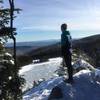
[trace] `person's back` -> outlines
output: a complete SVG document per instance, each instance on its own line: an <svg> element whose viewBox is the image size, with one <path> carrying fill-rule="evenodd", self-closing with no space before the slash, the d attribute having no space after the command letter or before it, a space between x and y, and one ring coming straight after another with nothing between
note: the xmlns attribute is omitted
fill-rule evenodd
<svg viewBox="0 0 100 100"><path fill-rule="evenodd" d="M61 27L62 34L61 35L61 46L62 56L65 62L66 66L68 69L68 77L69 75L68 81L66 78L66 83L67 81L72 82L73 80L73 76L72 78L73 73L73 69L71 63L71 50L70 52L71 46L71 37L69 31L67 31L67 25L66 24L62 24Z"/></svg>
<svg viewBox="0 0 100 100"><path fill-rule="evenodd" d="M71 47L71 37L69 31L63 31L61 35L61 45L62 47L66 47L66 48L68 51Z"/></svg>

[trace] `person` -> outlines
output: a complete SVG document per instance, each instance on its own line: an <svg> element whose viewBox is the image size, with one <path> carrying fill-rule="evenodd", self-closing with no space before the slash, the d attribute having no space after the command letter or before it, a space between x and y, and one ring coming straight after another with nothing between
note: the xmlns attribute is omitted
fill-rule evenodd
<svg viewBox="0 0 100 100"><path fill-rule="evenodd" d="M71 62L72 58L71 60L71 54L72 56L71 51L71 45L72 47L71 42L72 41L70 33L67 29L67 23L66 25L65 23L61 25L61 32L62 30L61 39L61 49L63 61L65 61L65 64L67 68L68 72L68 79L65 79L64 81L69 83L73 82L73 70Z"/></svg>

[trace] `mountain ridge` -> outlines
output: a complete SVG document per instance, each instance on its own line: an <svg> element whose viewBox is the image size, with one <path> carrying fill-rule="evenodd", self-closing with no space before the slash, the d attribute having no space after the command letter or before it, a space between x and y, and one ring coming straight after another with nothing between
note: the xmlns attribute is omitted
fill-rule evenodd
<svg viewBox="0 0 100 100"><path fill-rule="evenodd" d="M34 48L30 48L28 46L27 51L28 52L23 53L25 54L19 55L17 56L18 60L18 61L20 64L20 66L27 64L32 63L32 60L36 59L40 59L41 61L45 61L50 58L59 57L61 56L61 51L60 40L57 41L59 42L53 42L53 44ZM94 62L94 66L99 66L100 64L99 60L100 58L100 35L98 34L99 35L95 35L87 37L80 39L74 39L72 43L73 50L75 49L79 52L81 51L85 53L91 60L92 63L92 61ZM24 50L23 48L19 47L22 50L19 50L19 52L23 52ZM28 49L28 47L29 48L29 52ZM21 60L21 64L20 62Z"/></svg>

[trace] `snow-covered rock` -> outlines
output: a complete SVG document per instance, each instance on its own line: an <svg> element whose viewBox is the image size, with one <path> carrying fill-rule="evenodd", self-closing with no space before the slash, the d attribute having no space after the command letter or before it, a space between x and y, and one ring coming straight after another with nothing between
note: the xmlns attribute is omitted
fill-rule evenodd
<svg viewBox="0 0 100 100"><path fill-rule="evenodd" d="M82 59L79 58L75 63L74 61L73 67L75 70L79 70L86 69L95 70L95 68L90 64L86 61Z"/></svg>
<svg viewBox="0 0 100 100"><path fill-rule="evenodd" d="M38 63L34 64L34 63L24 66L22 68L19 72L19 74L25 78L26 82L25 87L23 89L24 92L26 90L33 87L34 85L34 80L37 84L38 82L38 80L41 79L45 79L47 80L53 77L57 77L62 76L66 77L67 75L67 68L62 67L61 62L62 64L62 58L61 57L55 58L50 59L46 62ZM93 66L92 66L87 62L85 60L79 59L79 61L78 59L74 65L73 63L74 70L77 70L74 72L79 72L79 69L82 70L84 69L93 71L94 73L95 71L94 75L94 77L95 75L97 80L98 78L98 70L97 72Z"/></svg>
<svg viewBox="0 0 100 100"><path fill-rule="evenodd" d="M61 77L50 79L47 81L43 82L38 86L34 88L33 88L29 91L24 94L23 96L23 100L48 100L48 98L51 93L52 89L56 86L59 86L57 87L61 88L63 94L63 98L59 99L59 100L100 100L100 77L98 77L98 79L96 79L96 76L99 76L100 75L100 70L97 69L93 71L87 70L82 70L74 75L74 83L72 85L67 83L64 83L63 81L63 77ZM58 99L54 99L54 100L58 100Z"/></svg>
<svg viewBox="0 0 100 100"><path fill-rule="evenodd" d="M100 77L100 70L99 69L95 69L95 76L96 76Z"/></svg>

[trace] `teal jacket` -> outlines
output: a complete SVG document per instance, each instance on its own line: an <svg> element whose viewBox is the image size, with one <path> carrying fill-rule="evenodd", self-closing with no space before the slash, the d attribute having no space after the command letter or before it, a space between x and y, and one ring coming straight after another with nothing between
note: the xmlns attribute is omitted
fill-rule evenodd
<svg viewBox="0 0 100 100"><path fill-rule="evenodd" d="M67 49L70 49L71 47L71 43L72 41L71 36L69 32L70 31L64 31L61 35L61 46L66 46Z"/></svg>

